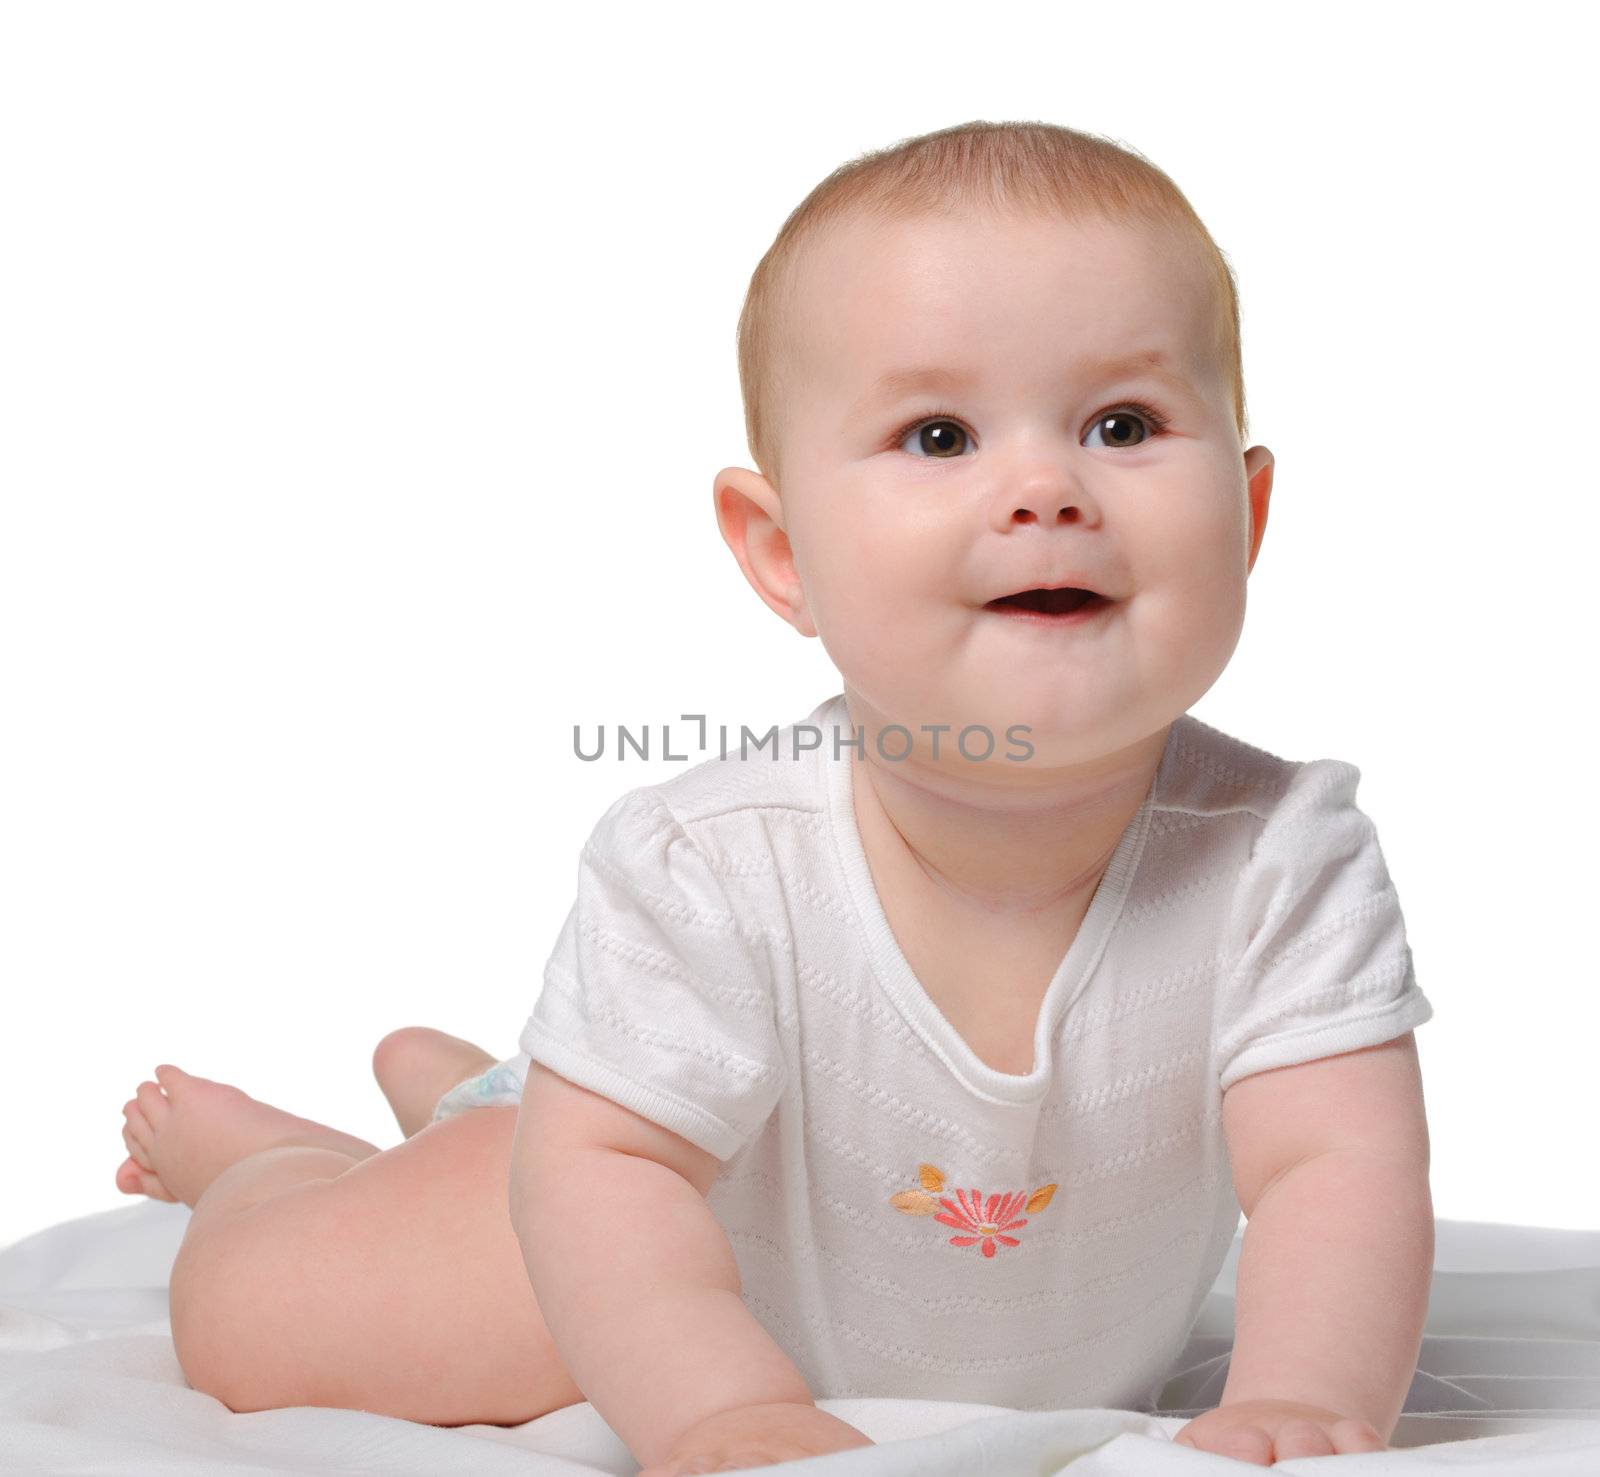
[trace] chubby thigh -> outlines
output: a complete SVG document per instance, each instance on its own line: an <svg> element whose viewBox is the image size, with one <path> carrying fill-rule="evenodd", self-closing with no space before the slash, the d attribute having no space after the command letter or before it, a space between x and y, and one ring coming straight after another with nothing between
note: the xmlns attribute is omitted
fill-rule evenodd
<svg viewBox="0 0 1600 1477"><path fill-rule="evenodd" d="M487 1107L465 1111L431 1124L395 1147L367 1158L336 1178L304 1183L209 1225L198 1216L174 1264L170 1293L173 1337L187 1381L238 1412L301 1405L359 1409L430 1424L518 1424L585 1398L562 1366L533 1294L509 1214L508 1175L517 1108Z"/></svg>

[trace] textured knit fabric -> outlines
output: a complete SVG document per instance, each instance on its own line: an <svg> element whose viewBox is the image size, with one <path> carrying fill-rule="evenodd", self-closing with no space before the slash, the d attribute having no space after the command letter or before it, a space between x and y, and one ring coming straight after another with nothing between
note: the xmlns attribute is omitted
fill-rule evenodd
<svg viewBox="0 0 1600 1477"><path fill-rule="evenodd" d="M1429 1019L1433 1010L1415 981L1401 912L1371 820L1355 805L1359 769L1341 760L1285 761L1185 715L1174 722L1149 792L1122 837L1043 1001L1028 1075L1003 1074L979 1061L919 984L891 932L871 877L851 806L858 751L833 744L853 737L842 693L779 732L779 748L716 757L620 797L600 819L581 854L576 900L556 942L516 1057L499 1064L498 1097L459 1091L451 1112L478 1101L515 1102L530 1059L679 1133L724 1161L707 1199L736 1254L746 1306L797 1365L815 1397L910 1397L1039 1409L1071 1406L1152 1409L1240 1222L1221 1122L1221 1091L1247 1074L1382 1043Z"/></svg>

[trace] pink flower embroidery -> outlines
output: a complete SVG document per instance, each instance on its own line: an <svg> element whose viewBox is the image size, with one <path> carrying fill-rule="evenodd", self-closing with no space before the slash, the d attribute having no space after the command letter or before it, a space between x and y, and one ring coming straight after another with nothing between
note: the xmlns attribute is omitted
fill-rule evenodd
<svg viewBox="0 0 1600 1477"><path fill-rule="evenodd" d="M992 1193L985 1198L979 1190L955 1191L956 1201L935 1194L944 1189L944 1172L929 1164L921 1164L918 1176L922 1189L903 1191L890 1197L890 1204L903 1214L932 1215L936 1221L973 1234L950 1236L950 1244L962 1247L980 1244L984 1257L994 1258L998 1244L1014 1247L1020 1244L1017 1238L1003 1233L1026 1226L1027 1218L1016 1218L1020 1209L1036 1215L1048 1206L1058 1186L1053 1182L1031 1192ZM940 1206L947 1213L935 1214Z"/></svg>

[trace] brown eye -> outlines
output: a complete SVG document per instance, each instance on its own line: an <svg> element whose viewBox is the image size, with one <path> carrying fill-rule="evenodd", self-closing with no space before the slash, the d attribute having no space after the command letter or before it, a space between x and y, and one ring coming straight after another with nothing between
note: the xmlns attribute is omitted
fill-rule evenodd
<svg viewBox="0 0 1600 1477"><path fill-rule="evenodd" d="M1124 448L1141 444L1162 429L1159 425L1153 427L1146 422L1154 419L1131 409L1118 409L1110 412L1100 417L1091 429L1091 437L1095 431L1103 431L1102 445L1113 448Z"/></svg>
<svg viewBox="0 0 1600 1477"><path fill-rule="evenodd" d="M912 455L922 455L932 459L952 459L959 456L968 443L967 433L956 421L946 418L931 418L908 425L897 435L896 446L905 446L908 441L914 441L919 450Z"/></svg>

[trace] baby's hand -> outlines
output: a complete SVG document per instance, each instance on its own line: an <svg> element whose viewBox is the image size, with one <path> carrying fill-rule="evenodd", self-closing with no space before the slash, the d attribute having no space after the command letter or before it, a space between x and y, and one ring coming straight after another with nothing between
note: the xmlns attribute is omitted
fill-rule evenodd
<svg viewBox="0 0 1600 1477"><path fill-rule="evenodd" d="M664 1461L640 1471L637 1477L683 1477L763 1466L875 1444L859 1430L809 1404L783 1402L746 1407L720 1412L683 1432Z"/></svg>
<svg viewBox="0 0 1600 1477"><path fill-rule="evenodd" d="M1265 1399L1235 1402L1204 1412L1179 1430L1173 1440L1192 1447L1264 1467L1289 1458L1380 1451L1389 1449L1370 1424L1327 1409L1291 1401Z"/></svg>

